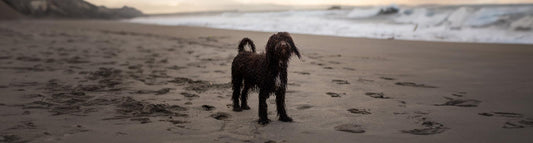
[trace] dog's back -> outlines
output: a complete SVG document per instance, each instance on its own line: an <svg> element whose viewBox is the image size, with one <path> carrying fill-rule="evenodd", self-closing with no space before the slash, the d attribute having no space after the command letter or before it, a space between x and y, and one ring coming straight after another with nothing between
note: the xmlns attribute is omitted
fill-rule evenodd
<svg viewBox="0 0 533 143"><path fill-rule="evenodd" d="M256 85L261 75L256 74L260 73L262 68L261 66L263 66L265 61L265 54L258 54L253 52L243 51L244 52L239 52L239 53L234 59L232 63L232 77L237 77L242 79L246 79L249 81L244 81L251 84Z"/></svg>

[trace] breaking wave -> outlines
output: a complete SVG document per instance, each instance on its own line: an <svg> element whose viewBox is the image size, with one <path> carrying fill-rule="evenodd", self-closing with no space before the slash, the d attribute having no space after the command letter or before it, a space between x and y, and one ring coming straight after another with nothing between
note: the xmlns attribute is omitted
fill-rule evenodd
<svg viewBox="0 0 533 143"><path fill-rule="evenodd" d="M225 12L209 14L196 14L169 16L157 16L136 18L126 21L140 23L170 25L181 25L243 30L275 32L280 31L286 31L295 33L353 37L363 37L387 39L396 39L442 41L497 43L516 43L533 44L533 5L474 5L452 6L432 6L402 7L394 5L382 7L359 7L330 10L309 10L266 12Z"/></svg>

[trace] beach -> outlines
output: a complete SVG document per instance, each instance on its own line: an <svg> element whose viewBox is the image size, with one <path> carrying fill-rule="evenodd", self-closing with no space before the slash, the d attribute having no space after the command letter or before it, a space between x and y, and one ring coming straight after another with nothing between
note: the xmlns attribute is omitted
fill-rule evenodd
<svg viewBox="0 0 533 143"><path fill-rule="evenodd" d="M495 44L440 42L358 38L292 34L303 58L292 57L289 65L288 87L286 98L287 113L295 120L291 123L277 121L274 96L268 99L270 124L264 126L257 124L257 92L250 93L249 102L252 110L237 112L231 111L231 63L237 52L237 44L244 37L249 37L256 43L258 52L263 52L265 44L272 32L259 32L180 26L165 26L138 24L114 21L86 20L16 20L12 21L0 21L0 94L0 142L349 142L528 142L533 139L533 103L533 75L533 47L526 44Z"/></svg>

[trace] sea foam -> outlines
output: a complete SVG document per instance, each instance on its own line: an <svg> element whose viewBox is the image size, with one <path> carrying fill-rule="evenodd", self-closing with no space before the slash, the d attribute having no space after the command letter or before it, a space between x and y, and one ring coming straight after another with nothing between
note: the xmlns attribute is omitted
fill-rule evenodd
<svg viewBox="0 0 533 143"><path fill-rule="evenodd" d="M441 6L400 7L392 5L384 7L357 7L349 9L331 10L297 10L269 12L225 12L209 14L192 14L168 16L157 16L143 17L127 20L129 22L152 24L197 26L204 27L271 32L286 31L294 33L354 37L363 37L385 39L394 39L459 42L504 43L512 43L533 44L533 33L531 29L533 21L533 5L485 5Z"/></svg>

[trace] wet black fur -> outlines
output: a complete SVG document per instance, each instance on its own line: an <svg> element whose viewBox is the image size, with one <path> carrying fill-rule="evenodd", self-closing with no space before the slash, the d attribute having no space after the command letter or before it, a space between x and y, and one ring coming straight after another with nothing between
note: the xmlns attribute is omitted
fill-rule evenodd
<svg viewBox="0 0 533 143"><path fill-rule="evenodd" d="M265 48L265 53L255 53L255 46L251 40L245 37L239 44L239 54L234 59L232 65L232 76L233 94L232 98L233 102L233 110L238 112L244 110L249 110L250 108L247 103L248 90L253 89L259 89L259 118L258 123L262 124L266 124L270 122L267 116L267 105L266 100L273 92L276 96L277 111L280 121L289 122L293 121L287 114L285 108L285 96L287 81L287 71L289 59L294 52L300 59L301 56L293 41L293 40L289 33L285 32L279 32L270 37ZM246 44L250 45L252 51L245 51L244 48ZM244 87L241 94L241 87L244 86ZM241 102L239 105L239 96Z"/></svg>

